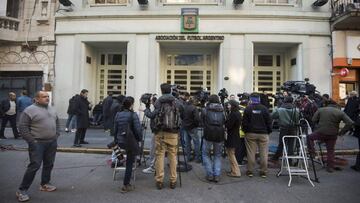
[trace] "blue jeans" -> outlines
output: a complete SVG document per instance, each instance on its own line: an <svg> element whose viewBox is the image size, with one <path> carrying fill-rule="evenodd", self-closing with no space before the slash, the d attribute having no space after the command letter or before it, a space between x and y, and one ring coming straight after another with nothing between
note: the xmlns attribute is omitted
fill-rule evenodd
<svg viewBox="0 0 360 203"><path fill-rule="evenodd" d="M76 115L70 114L68 114L68 118L66 124L66 128L68 128L68 130L70 126L70 129L74 129L78 128L77 127Z"/></svg>
<svg viewBox="0 0 360 203"><path fill-rule="evenodd" d="M195 129L188 130L184 130L184 135L186 150L185 148L186 152L187 160L190 160L191 158L191 140L193 141L194 145L194 149L195 159L197 160L201 160L200 149L200 140L199 136L197 132L197 128L193 128Z"/></svg>
<svg viewBox="0 0 360 203"><path fill-rule="evenodd" d="M204 138L203 143L203 147L202 151L203 163L205 169L208 176L220 176L221 172L221 154L223 147L223 142L214 142L206 141ZM213 157L214 155L213 162L210 157L212 147L213 149Z"/></svg>
<svg viewBox="0 0 360 203"><path fill-rule="evenodd" d="M51 173L54 164L57 147L57 142L58 141L54 140L53 141L43 142L37 141L39 142L29 144L29 151L30 163L28 166L19 189L22 190L28 190L30 186L32 183L37 171L40 169L42 163L43 164L41 178L41 185L48 184L50 181Z"/></svg>

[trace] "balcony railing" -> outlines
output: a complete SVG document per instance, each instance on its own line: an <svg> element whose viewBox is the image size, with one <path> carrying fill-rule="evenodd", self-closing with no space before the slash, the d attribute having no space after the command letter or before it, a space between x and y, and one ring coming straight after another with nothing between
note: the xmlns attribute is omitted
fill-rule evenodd
<svg viewBox="0 0 360 203"><path fill-rule="evenodd" d="M89 0L89 4L92 6L127 6L129 4L129 0Z"/></svg>
<svg viewBox="0 0 360 203"><path fill-rule="evenodd" d="M223 5L225 0L159 0L159 2L163 5Z"/></svg>
<svg viewBox="0 0 360 203"><path fill-rule="evenodd" d="M333 16L338 16L342 15L356 11L360 12L360 0L333 0L332 3L333 12Z"/></svg>
<svg viewBox="0 0 360 203"><path fill-rule="evenodd" d="M253 2L255 5L274 6L299 6L301 4L301 0L253 0Z"/></svg>
<svg viewBox="0 0 360 203"><path fill-rule="evenodd" d="M11 30L18 31L20 21L18 19L7 17L2 16L1 18L0 16L0 30Z"/></svg>

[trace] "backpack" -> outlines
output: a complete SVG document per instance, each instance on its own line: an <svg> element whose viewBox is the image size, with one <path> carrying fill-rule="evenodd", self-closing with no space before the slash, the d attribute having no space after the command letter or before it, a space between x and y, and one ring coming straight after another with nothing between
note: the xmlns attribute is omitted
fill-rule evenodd
<svg viewBox="0 0 360 203"><path fill-rule="evenodd" d="M73 96L70 100L69 98L69 102L68 113L74 114L76 111L76 101L77 97L75 96Z"/></svg>
<svg viewBox="0 0 360 203"><path fill-rule="evenodd" d="M179 110L176 106L175 100L171 102L161 103L161 105L159 113L155 120L156 127L160 130L166 132L178 132L178 131L180 127L180 121Z"/></svg>
<svg viewBox="0 0 360 203"><path fill-rule="evenodd" d="M224 141L225 137L225 130L224 126L225 116L223 112L221 111L214 111L206 109L205 108L204 114L205 112L204 127L204 137L207 141L216 142L220 142Z"/></svg>

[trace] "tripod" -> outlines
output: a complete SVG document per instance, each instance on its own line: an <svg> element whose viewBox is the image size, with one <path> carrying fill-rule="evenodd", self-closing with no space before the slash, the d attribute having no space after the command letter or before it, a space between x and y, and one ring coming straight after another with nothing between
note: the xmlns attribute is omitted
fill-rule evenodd
<svg viewBox="0 0 360 203"><path fill-rule="evenodd" d="M145 140L147 132L149 120L150 119L146 117L144 113L143 118L141 124L141 125L143 129L143 134L141 142L141 148L140 161L139 165L141 165L141 161L143 158L143 162L146 167L146 160L144 156L144 150Z"/></svg>
<svg viewBox="0 0 360 203"><path fill-rule="evenodd" d="M186 158L185 149L185 142L184 144L185 140L182 138L181 134L181 132L180 130L178 134L180 139L180 144L179 143L178 141L178 150L177 150L179 153L180 145L181 144L182 149L182 153L184 162L184 169L185 167L184 171L187 172L187 171L192 169L191 165L188 165ZM182 162L180 162L180 157L181 156L177 155L178 161L177 169L179 174L179 183L181 188L182 186L181 170L180 165Z"/></svg>

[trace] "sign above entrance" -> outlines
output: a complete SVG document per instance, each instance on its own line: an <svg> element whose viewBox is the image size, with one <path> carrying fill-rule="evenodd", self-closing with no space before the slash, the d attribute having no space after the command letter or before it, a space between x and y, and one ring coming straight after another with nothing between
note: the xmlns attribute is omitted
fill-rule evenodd
<svg viewBox="0 0 360 203"><path fill-rule="evenodd" d="M218 35L157 35L155 39L159 41L222 41L224 40L224 36Z"/></svg>
<svg viewBox="0 0 360 203"><path fill-rule="evenodd" d="M198 8L182 8L181 11L181 33L197 33L199 32L198 27L199 21L198 16L199 12Z"/></svg>

